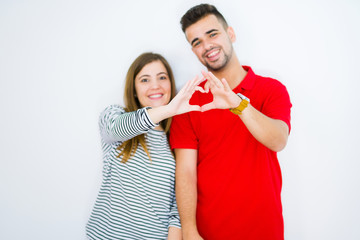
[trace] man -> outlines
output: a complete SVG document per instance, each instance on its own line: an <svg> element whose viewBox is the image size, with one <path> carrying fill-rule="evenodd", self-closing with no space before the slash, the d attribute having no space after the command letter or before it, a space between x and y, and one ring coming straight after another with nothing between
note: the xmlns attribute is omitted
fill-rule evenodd
<svg viewBox="0 0 360 240"><path fill-rule="evenodd" d="M231 44L237 40L234 31L213 5L201 4L190 9L181 19L182 28L196 56L210 72L202 72L207 81L202 92L195 92L190 101L191 104L202 106L202 112L190 112L173 118L170 137L171 148L175 149L176 161L176 195L184 239L229 240L233 239L270 240L284 239L284 232L281 199L281 172L276 153L285 147L290 130L290 113L291 103L286 89L279 81L255 75L251 68L240 64Z"/></svg>

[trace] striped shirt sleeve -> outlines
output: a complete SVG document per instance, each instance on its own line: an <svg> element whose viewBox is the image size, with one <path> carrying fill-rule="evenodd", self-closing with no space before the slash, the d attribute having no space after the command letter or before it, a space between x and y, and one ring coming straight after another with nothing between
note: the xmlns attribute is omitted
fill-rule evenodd
<svg viewBox="0 0 360 240"><path fill-rule="evenodd" d="M169 227L174 227L181 228L180 218L179 215L177 205L175 194L174 195L173 199L171 203L170 212Z"/></svg>
<svg viewBox="0 0 360 240"><path fill-rule="evenodd" d="M102 112L100 116L99 123L100 133L104 141L109 144L120 141L122 142L130 139L136 136L141 134L146 133L151 129L159 125L154 123L153 123L149 116L146 108L141 108L136 111L132 112L126 112L123 108L118 105L111 105Z"/></svg>

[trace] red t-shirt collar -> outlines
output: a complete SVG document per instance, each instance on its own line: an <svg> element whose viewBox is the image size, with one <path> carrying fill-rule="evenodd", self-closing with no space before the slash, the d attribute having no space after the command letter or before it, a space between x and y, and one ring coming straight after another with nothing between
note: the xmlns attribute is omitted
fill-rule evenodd
<svg viewBox="0 0 360 240"><path fill-rule="evenodd" d="M244 70L248 72L247 73L245 77L240 83L238 86L233 89L234 92L238 92L240 90L250 90L254 87L256 76L251 67L247 66L243 66Z"/></svg>

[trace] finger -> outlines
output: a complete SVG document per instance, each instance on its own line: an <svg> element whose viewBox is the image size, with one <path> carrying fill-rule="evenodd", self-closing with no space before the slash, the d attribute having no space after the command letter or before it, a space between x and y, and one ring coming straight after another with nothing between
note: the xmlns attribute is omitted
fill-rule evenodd
<svg viewBox="0 0 360 240"><path fill-rule="evenodd" d="M202 77L198 79L200 80L196 83L199 83L196 85L198 85L207 80L206 78Z"/></svg>
<svg viewBox="0 0 360 240"><path fill-rule="evenodd" d="M210 88L210 83L211 82L207 81L204 86L205 93L208 93Z"/></svg>
<svg viewBox="0 0 360 240"><path fill-rule="evenodd" d="M186 82L185 86L183 87L184 91L189 92L187 91L192 91L193 86L194 82L195 82L200 78L196 75L194 78Z"/></svg>
<svg viewBox="0 0 360 240"><path fill-rule="evenodd" d="M225 91L232 91L228 83L225 78L222 78L221 81L224 87Z"/></svg>
<svg viewBox="0 0 360 240"><path fill-rule="evenodd" d="M206 93L208 93L210 88L211 84L212 81L211 76L209 76L208 72L207 72L203 70L201 71L203 76L207 81L204 86L204 89Z"/></svg>
<svg viewBox="0 0 360 240"><path fill-rule="evenodd" d="M187 81L182 87L179 91L178 94L183 93L185 91L186 91L187 88L189 84L189 81Z"/></svg>
<svg viewBox="0 0 360 240"><path fill-rule="evenodd" d="M194 88L196 86L200 85L202 82L206 80L204 77L198 77L192 81L192 88Z"/></svg>
<svg viewBox="0 0 360 240"><path fill-rule="evenodd" d="M212 74L210 73L212 72L208 72L202 71L203 76L206 77L210 85L209 84L210 88L213 87L218 87L221 85L217 84L216 83L217 78Z"/></svg>
<svg viewBox="0 0 360 240"><path fill-rule="evenodd" d="M199 78L197 75L196 77L189 81L188 80L188 85L184 91L187 93L189 93L191 96L195 91L199 91L203 93L204 93L203 87L202 89L200 86L197 86L203 81L205 80L203 78Z"/></svg>
<svg viewBox="0 0 360 240"><path fill-rule="evenodd" d="M223 84L212 72L208 72L210 73L208 74L213 81L216 87L220 88L224 88Z"/></svg>
<svg viewBox="0 0 360 240"><path fill-rule="evenodd" d="M200 91L201 93L205 93L205 90L201 87L198 85L202 82L206 80L205 78L196 76L195 78L189 81L189 85L186 89L186 91L187 91L192 94L196 91Z"/></svg>
<svg viewBox="0 0 360 240"><path fill-rule="evenodd" d="M207 93L202 87L196 86L195 85L194 92L197 91L201 92L202 93Z"/></svg>
<svg viewBox="0 0 360 240"><path fill-rule="evenodd" d="M209 76L208 77L208 72L207 72L203 70L201 70L201 72L204 78L208 78Z"/></svg>

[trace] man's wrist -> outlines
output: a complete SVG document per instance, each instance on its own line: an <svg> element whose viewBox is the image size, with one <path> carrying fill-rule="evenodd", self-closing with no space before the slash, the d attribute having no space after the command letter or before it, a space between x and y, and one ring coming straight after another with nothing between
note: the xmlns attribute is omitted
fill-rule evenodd
<svg viewBox="0 0 360 240"><path fill-rule="evenodd" d="M240 100L240 102L238 106L234 108L230 108L229 110L233 113L237 115L241 115L243 111L247 108L250 102L250 99L240 93L235 94L237 95Z"/></svg>
<svg viewBox="0 0 360 240"><path fill-rule="evenodd" d="M233 93L232 96L232 103L230 107L230 109L233 109L239 106L242 100L236 93Z"/></svg>
<svg viewBox="0 0 360 240"><path fill-rule="evenodd" d="M183 233L183 238L184 240L188 239L192 239L197 236L201 236L200 235L196 227L194 227L192 228L182 229Z"/></svg>

